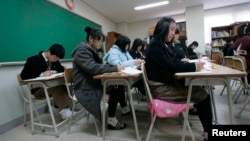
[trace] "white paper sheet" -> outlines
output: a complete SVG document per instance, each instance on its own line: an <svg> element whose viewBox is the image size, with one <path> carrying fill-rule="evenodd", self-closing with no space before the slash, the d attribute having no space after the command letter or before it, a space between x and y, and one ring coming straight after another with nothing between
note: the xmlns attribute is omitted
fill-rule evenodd
<svg viewBox="0 0 250 141"><path fill-rule="evenodd" d="M39 77L25 80L25 81L29 81L40 80L47 80L58 77L59 76L61 76L65 73L61 72L63 73L57 73L50 76L43 77Z"/></svg>
<svg viewBox="0 0 250 141"><path fill-rule="evenodd" d="M142 73L143 72L139 70L131 67L126 67L125 69L120 72L133 75Z"/></svg>

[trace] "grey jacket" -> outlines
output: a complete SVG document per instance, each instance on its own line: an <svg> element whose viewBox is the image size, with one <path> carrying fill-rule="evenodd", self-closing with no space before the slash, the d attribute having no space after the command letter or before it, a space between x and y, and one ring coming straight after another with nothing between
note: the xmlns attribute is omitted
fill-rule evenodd
<svg viewBox="0 0 250 141"><path fill-rule="evenodd" d="M91 48L87 46L89 45L82 43L80 43L76 49L72 52L73 60L73 82L75 87L75 93L76 97L82 106L93 115L96 119L101 120L101 111L100 104L101 98L103 93L102 92L103 88L102 87L101 80L97 80L93 79L93 76L104 73L112 72L116 72L117 70L117 66L112 66L107 64L103 64L97 53Z"/></svg>

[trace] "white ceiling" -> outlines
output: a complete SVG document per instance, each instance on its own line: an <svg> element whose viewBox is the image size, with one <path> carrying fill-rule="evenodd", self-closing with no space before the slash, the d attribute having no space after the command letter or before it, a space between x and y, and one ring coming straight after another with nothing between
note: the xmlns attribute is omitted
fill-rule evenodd
<svg viewBox="0 0 250 141"><path fill-rule="evenodd" d="M185 7L189 7L194 6L201 5L203 4L205 10L210 9L240 4L245 3L249 3L250 1L250 0L182 0L182 2L176 2L181 0L169 0L170 3L167 5L149 9L145 9L140 11L135 11L133 8L136 6L152 3L162 1L164 0L80 0L97 11L115 23L123 23L121 22L129 23L133 22L140 21L157 18L159 17L175 15L179 14L183 14L185 10Z"/></svg>

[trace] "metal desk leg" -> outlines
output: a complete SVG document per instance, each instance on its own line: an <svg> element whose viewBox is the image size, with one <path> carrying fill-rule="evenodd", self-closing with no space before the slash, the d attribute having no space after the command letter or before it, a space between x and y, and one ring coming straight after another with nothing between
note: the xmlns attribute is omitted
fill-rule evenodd
<svg viewBox="0 0 250 141"><path fill-rule="evenodd" d="M187 128L188 128L188 131L189 129L191 135L192 141L195 141L195 139L191 128L189 123L188 118L189 109L190 108L186 108L186 110L183 115L184 116L184 120L183 131L181 141L184 141L185 140ZM196 80L194 80L190 81L190 82L188 90L187 103L186 101L187 105L186 103L187 107L191 106L190 105L191 96L192 90L192 84L193 86L192 82Z"/></svg>
<svg viewBox="0 0 250 141"><path fill-rule="evenodd" d="M34 117L33 112L33 108L32 106L33 102L32 104L31 90L30 84L28 84L29 90L29 99L30 113L31 125L32 135L33 135L35 131L34 130L34 118L33 115Z"/></svg>
<svg viewBox="0 0 250 141"><path fill-rule="evenodd" d="M103 97L105 101L106 88L108 85L112 85L112 82L115 82L116 85L123 85L127 87L129 99L130 99L130 104L132 112L134 123L136 134L137 141L140 141L139 133L138 128L137 121L136 117L135 112L133 101L132 95L131 93L131 89L129 81L125 79L119 79L111 80L113 79L108 79L103 81ZM105 115L106 109L105 104L103 108L102 123L103 121L102 126L102 140L105 141L105 117L106 119ZM117 138L115 139L122 140L126 140L128 139L123 139ZM106 84L110 82L111 82L111 84Z"/></svg>
<svg viewBox="0 0 250 141"><path fill-rule="evenodd" d="M228 77L225 81L227 89L228 102L229 108L230 123L233 124L234 124L234 121L232 109L232 97L231 93L230 80Z"/></svg>
<svg viewBox="0 0 250 141"><path fill-rule="evenodd" d="M214 98L213 87L214 86L208 85L207 87L209 95L210 95L211 99L212 112L214 120L214 123L217 124L218 124L218 120L216 110L217 112Z"/></svg>
<svg viewBox="0 0 250 141"><path fill-rule="evenodd" d="M124 82L127 83L128 95L129 95L130 103L131 108L134 122L135 127L136 135L137 140L140 141L139 133L138 128L137 121L135 113L135 110L133 102L133 97L132 96L130 84L126 81Z"/></svg>
<svg viewBox="0 0 250 141"><path fill-rule="evenodd" d="M106 106L106 100L105 95L106 93L107 81L104 81L103 84L103 103L104 101L103 107L102 122L102 140L105 141L105 120Z"/></svg>
<svg viewBox="0 0 250 141"><path fill-rule="evenodd" d="M57 124L56 124L53 112L50 101L49 95L47 90L49 89L43 84L44 91L45 93L48 106L49 110L53 125L55 132L56 137L59 137L59 134L57 128Z"/></svg>

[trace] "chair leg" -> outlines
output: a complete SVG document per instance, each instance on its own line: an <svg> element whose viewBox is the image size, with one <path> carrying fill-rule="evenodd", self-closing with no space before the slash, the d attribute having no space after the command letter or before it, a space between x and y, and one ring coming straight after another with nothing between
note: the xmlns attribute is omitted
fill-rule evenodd
<svg viewBox="0 0 250 141"><path fill-rule="evenodd" d="M26 124L27 120L26 118L27 112L27 107L28 103L26 101L23 103L24 117L24 125L26 128L27 124L27 122Z"/></svg>
<svg viewBox="0 0 250 141"><path fill-rule="evenodd" d="M224 91L226 87L225 84L220 94L222 96Z"/></svg>
<svg viewBox="0 0 250 141"><path fill-rule="evenodd" d="M42 122L39 114L37 110L36 106L34 102L33 102L29 104L32 104L34 108L33 108L35 112L36 116L37 117L40 124L42 124ZM41 127L42 132L45 132L45 128L46 127L42 126ZM29 111L32 112L34 111Z"/></svg>
<svg viewBox="0 0 250 141"><path fill-rule="evenodd" d="M71 116L69 120L68 127L68 133L69 135L70 131L72 121L74 114L74 112L73 112L75 109L75 104L76 104L74 100L72 103L72 112Z"/></svg>
<svg viewBox="0 0 250 141"><path fill-rule="evenodd" d="M182 137L181 141L185 141L185 138L187 129L187 127L189 131L192 139L192 141L195 141L195 138L191 128L190 124L188 120L188 112L184 111L186 112L182 112L184 119L184 123L183 128Z"/></svg>
<svg viewBox="0 0 250 141"><path fill-rule="evenodd" d="M96 129L98 138L99 137L101 136L100 133L97 123L96 119L97 118L93 117L94 118L94 122Z"/></svg>
<svg viewBox="0 0 250 141"><path fill-rule="evenodd" d="M246 107L248 103L250 100L250 94L247 99L244 103L243 107L242 108L238 114L237 116L238 118L242 116L241 115L243 111Z"/></svg>
<svg viewBox="0 0 250 141"><path fill-rule="evenodd" d="M149 141L149 140L152 130L153 127L156 119L156 114L153 115L153 119L151 119L151 121L149 129L147 134L146 139L145 141Z"/></svg>
<svg viewBox="0 0 250 141"><path fill-rule="evenodd" d="M237 80L234 79L231 85L231 90L233 86L235 83L236 85ZM220 94L222 96L224 91L226 87L226 86L225 84Z"/></svg>
<svg viewBox="0 0 250 141"><path fill-rule="evenodd" d="M243 86L239 92L240 92L235 94L235 96L233 98L234 99L234 102L236 104L238 102L238 99L239 99L240 95L242 94L245 88ZM237 89L237 90L239 90ZM234 98L235 97L235 98Z"/></svg>

